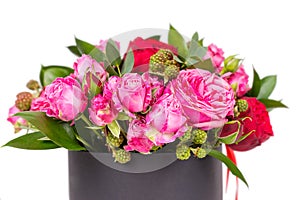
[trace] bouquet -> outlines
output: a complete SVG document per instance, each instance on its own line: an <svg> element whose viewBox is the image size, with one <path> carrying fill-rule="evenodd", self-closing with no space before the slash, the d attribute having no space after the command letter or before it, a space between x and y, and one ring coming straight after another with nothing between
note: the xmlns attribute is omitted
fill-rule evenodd
<svg viewBox="0 0 300 200"><path fill-rule="evenodd" d="M201 158L212 156L224 162L231 171L235 175L248 184L239 169L235 165L231 155L233 151L248 151L260 145L274 135L268 112L276 107L287 107L280 101L268 99L275 87L277 77L273 75L261 78L254 69L253 82L250 88L248 81L249 77L244 69L243 60L234 55L225 57L222 49L213 44L205 46L203 39L200 39L197 32L193 35L191 40L187 41L174 27L170 26L167 42L160 41L160 35L147 38L138 37L131 40L124 54L120 53L121 44L114 39L101 40L99 45L93 45L75 37L76 45L67 47L71 52L79 57L74 63L73 67L55 66L42 66L40 73L40 81L31 80L26 84L29 90L18 94L15 103L9 110L8 121L14 125L15 133L23 129L27 130L26 134L10 141L5 146L27 149L50 149L62 147L72 151L87 151L100 152L106 150L111 152L116 162L124 164L130 161L131 153L152 154L174 147L174 152L179 160L186 160L192 157ZM221 144L225 144L229 154L229 158L216 149Z"/></svg>

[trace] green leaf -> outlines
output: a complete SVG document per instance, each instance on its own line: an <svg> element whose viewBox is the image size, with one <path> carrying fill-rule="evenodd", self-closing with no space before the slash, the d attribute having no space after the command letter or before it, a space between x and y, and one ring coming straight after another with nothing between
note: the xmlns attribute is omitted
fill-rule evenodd
<svg viewBox="0 0 300 200"><path fill-rule="evenodd" d="M131 119L130 118L128 115L123 112L119 112L117 118L117 120L123 121Z"/></svg>
<svg viewBox="0 0 300 200"><path fill-rule="evenodd" d="M192 37L193 42L194 41L198 41L199 39L199 37L198 32L195 32Z"/></svg>
<svg viewBox="0 0 300 200"><path fill-rule="evenodd" d="M265 78L261 79L261 87L259 93L257 97L259 99L268 99L269 95L270 96L274 89L276 85L277 78L276 75L270 75L272 76L263 77Z"/></svg>
<svg viewBox="0 0 300 200"><path fill-rule="evenodd" d="M75 71L71 68L63 66L43 66L42 64L40 72L40 84L41 82L42 86L46 86L50 84L58 77L65 77L69 75Z"/></svg>
<svg viewBox="0 0 300 200"><path fill-rule="evenodd" d="M126 55L126 57L124 63L122 67L121 73L123 74L131 72L134 65L134 56L132 50L130 49Z"/></svg>
<svg viewBox="0 0 300 200"><path fill-rule="evenodd" d="M280 101L269 99L259 99L259 101L263 103L269 111L270 110L276 108L288 108L287 106Z"/></svg>
<svg viewBox="0 0 300 200"><path fill-rule="evenodd" d="M253 74L254 76L251 90L247 93L247 95L253 97L257 97L260 91L261 85L261 80L258 74L255 69L254 67L253 69Z"/></svg>
<svg viewBox="0 0 300 200"><path fill-rule="evenodd" d="M172 45L178 49L178 55L183 58L186 59L187 55L188 55L188 51L186 43L182 35L171 25L170 26L168 36L168 42L171 46Z"/></svg>
<svg viewBox="0 0 300 200"><path fill-rule="evenodd" d="M207 59L203 61L199 61L198 63L194 64L194 67L197 68L209 71L213 73L215 70L215 69L211 60L212 59Z"/></svg>
<svg viewBox="0 0 300 200"><path fill-rule="evenodd" d="M113 122L107 125L107 126L112 134L116 137L119 138L120 132L120 127L117 121L115 119Z"/></svg>
<svg viewBox="0 0 300 200"><path fill-rule="evenodd" d="M219 160L225 164L231 172L232 174L236 176L241 180L249 187L247 182L243 175L236 165L226 156L221 152L216 150L212 150L207 154Z"/></svg>
<svg viewBox="0 0 300 200"><path fill-rule="evenodd" d="M51 141L47 140L39 140L41 139L45 137L45 136L43 133L39 132L33 132L35 133L31 133L23 135L8 142L8 143L2 146L7 146L17 148L31 150L41 150L58 148L61 147Z"/></svg>
<svg viewBox="0 0 300 200"><path fill-rule="evenodd" d="M78 49L77 46L70 46L66 47L68 48L70 52L71 52L75 55L79 57L81 56L81 54Z"/></svg>
<svg viewBox="0 0 300 200"><path fill-rule="evenodd" d="M161 37L160 35L153 35L153 36L146 38L149 39L153 39L159 41Z"/></svg>
<svg viewBox="0 0 300 200"><path fill-rule="evenodd" d="M95 48L89 52L89 54L92 58L98 62L103 62L107 59L105 54L100 50L97 48Z"/></svg>
<svg viewBox="0 0 300 200"><path fill-rule="evenodd" d="M111 39L109 39L106 46L106 55L108 60L111 64L113 66L119 66L121 63L121 58L119 50L115 42Z"/></svg>
<svg viewBox="0 0 300 200"><path fill-rule="evenodd" d="M86 54L88 55L95 47L95 46L89 43L79 39L75 37L75 40L78 51L79 49L80 54Z"/></svg>
<svg viewBox="0 0 300 200"><path fill-rule="evenodd" d="M202 58L206 55L207 49L201 46L200 45L197 41L193 40L192 40L190 44L189 52L189 56L191 57L196 56L200 58Z"/></svg>
<svg viewBox="0 0 300 200"><path fill-rule="evenodd" d="M41 112L38 112L27 111L23 112L20 112L14 115L21 117L25 119L50 139L56 144L70 150L85 150L85 148L80 145L75 136L76 133L69 123L64 122L56 120L52 118L47 117L45 113Z"/></svg>

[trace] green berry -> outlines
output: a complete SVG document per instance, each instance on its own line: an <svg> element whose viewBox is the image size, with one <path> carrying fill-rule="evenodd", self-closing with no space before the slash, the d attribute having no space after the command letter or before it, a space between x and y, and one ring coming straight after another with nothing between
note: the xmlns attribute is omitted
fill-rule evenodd
<svg viewBox="0 0 300 200"><path fill-rule="evenodd" d="M166 77L170 80L176 78L179 73L180 69L177 65L170 65L168 66L167 66L164 73Z"/></svg>
<svg viewBox="0 0 300 200"><path fill-rule="evenodd" d="M207 154L205 149L201 148L198 148L196 154L195 154L198 158L202 158L206 157Z"/></svg>
<svg viewBox="0 0 300 200"><path fill-rule="evenodd" d="M191 155L190 151L190 147L189 147L186 145L181 145L177 147L176 151L176 155L177 159L181 160L185 160L189 159L189 158Z"/></svg>
<svg viewBox="0 0 300 200"><path fill-rule="evenodd" d="M123 143L124 139L123 135L121 133L119 137L120 138L115 137L112 133L109 132L107 135L106 140L107 138L107 143L112 146L114 147L118 147Z"/></svg>
<svg viewBox="0 0 300 200"><path fill-rule="evenodd" d="M173 59L173 53L169 50L165 49L161 49L155 54L150 57L150 64L149 62L150 70L153 72L163 73L165 71L165 67L168 65L165 63Z"/></svg>
<svg viewBox="0 0 300 200"><path fill-rule="evenodd" d="M39 83L35 80L31 80L27 83L26 87L31 90L38 90L40 87Z"/></svg>
<svg viewBox="0 0 300 200"><path fill-rule="evenodd" d="M115 156L115 162L120 162L118 163L124 164L130 161L131 160L131 156L130 153L122 149L118 149L120 150L115 151L114 158Z"/></svg>
<svg viewBox="0 0 300 200"><path fill-rule="evenodd" d="M183 136L182 136L178 138L182 141L186 141L190 140L192 136L191 129L189 129L189 130L185 132Z"/></svg>
<svg viewBox="0 0 300 200"><path fill-rule="evenodd" d="M17 95L17 100L15 101L15 105L19 110L24 111L28 111L30 109L32 100L33 98L32 94L28 92L22 92L18 94Z"/></svg>
<svg viewBox="0 0 300 200"><path fill-rule="evenodd" d="M242 99L238 99L236 103L237 107L238 107L238 111L241 112L246 112L248 109L248 104L246 100Z"/></svg>
<svg viewBox="0 0 300 200"><path fill-rule="evenodd" d="M194 129L192 133L193 135L193 143L196 144L204 144L206 142L207 138L207 133L204 131L200 129L195 129L195 131Z"/></svg>

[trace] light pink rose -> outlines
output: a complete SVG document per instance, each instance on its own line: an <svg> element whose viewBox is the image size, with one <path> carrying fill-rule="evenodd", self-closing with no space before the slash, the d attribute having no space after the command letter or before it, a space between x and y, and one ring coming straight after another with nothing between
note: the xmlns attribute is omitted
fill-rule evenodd
<svg viewBox="0 0 300 200"><path fill-rule="evenodd" d="M181 103L177 99L173 94L167 93L158 99L156 103L152 107L151 111L147 114L146 118L147 122L157 130L158 130L158 134L155 135L155 143L168 143L173 142L176 138L181 136L183 132L179 130L182 129L187 119L183 115Z"/></svg>
<svg viewBox="0 0 300 200"><path fill-rule="evenodd" d="M8 117L7 119L14 127L15 133L17 133L21 130L21 126L27 126L27 122L26 120L22 118L17 116L12 116L15 114L19 112L21 112L15 105L13 106L9 109Z"/></svg>
<svg viewBox="0 0 300 200"><path fill-rule="evenodd" d="M141 120L140 120L135 119L130 122L129 127L127 134L127 145L123 148L127 151L133 151L135 150L141 153L149 153L152 148L154 145L154 143L145 135L151 130L150 126Z"/></svg>
<svg viewBox="0 0 300 200"><path fill-rule="evenodd" d="M90 120L95 124L99 126L103 126L110 123L114 120L115 120L118 115L118 112L113 102L112 101L112 96L116 89L116 83L119 79L116 77L111 77L109 81L110 82L106 82L102 95L100 94L96 95L91 101L91 107L88 109L89 111Z"/></svg>
<svg viewBox="0 0 300 200"><path fill-rule="evenodd" d="M223 79L215 74L210 73L209 71L198 69L192 69L188 70L184 70L180 71L178 77L171 82L171 90L173 90L177 99L181 102L182 108L185 114L188 119L188 124L206 130L213 128L220 127L227 121L226 116L233 114L233 110L235 102L234 93L230 85Z"/></svg>
<svg viewBox="0 0 300 200"><path fill-rule="evenodd" d="M117 90L117 95L122 106L130 112L134 113L135 112L140 112L146 110L146 109L149 104L145 103L145 98L152 94L149 94L150 91L147 88L147 87L142 78L142 76L136 73L128 73L123 76L121 81L120 86Z"/></svg>
<svg viewBox="0 0 300 200"><path fill-rule="evenodd" d="M244 69L243 65L241 65L236 72L232 73L229 72L229 73L224 74L224 79L231 85L235 88L236 88L235 90L237 97L241 97L245 95L250 89L249 85L248 84L248 79L250 77L246 73Z"/></svg>
<svg viewBox="0 0 300 200"><path fill-rule="evenodd" d="M85 87L90 88L91 81L95 82L98 86L101 86L105 81L107 77L107 73L104 68L104 64L100 63L93 59L88 55L82 55L81 57L77 59L73 66L74 70L74 73L75 77L79 79L81 83L84 83Z"/></svg>
<svg viewBox="0 0 300 200"><path fill-rule="evenodd" d="M106 47L108 40L100 40L99 45L96 45L96 49L97 48L103 52L105 52L106 48ZM120 50L120 42L116 41L114 41L118 49Z"/></svg>
<svg viewBox="0 0 300 200"><path fill-rule="evenodd" d="M216 69L217 72L220 72L222 68L221 65L224 60L224 53L222 49L217 47L215 44L210 44L207 49L207 52L203 59L207 59L211 58L213 64Z"/></svg>
<svg viewBox="0 0 300 200"><path fill-rule="evenodd" d="M45 106L49 102L49 106L46 110L46 114L51 117L55 117L64 121L70 121L75 119L79 113L81 113L84 111L87 104L87 98L82 90L80 84L73 76L69 76L64 78L56 78L50 85L46 86L44 94Z"/></svg>

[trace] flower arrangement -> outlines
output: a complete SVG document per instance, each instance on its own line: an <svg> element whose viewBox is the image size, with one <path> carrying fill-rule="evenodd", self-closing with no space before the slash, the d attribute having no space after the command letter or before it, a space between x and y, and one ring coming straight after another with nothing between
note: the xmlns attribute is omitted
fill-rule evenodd
<svg viewBox="0 0 300 200"><path fill-rule="evenodd" d="M116 162L125 164L130 161L131 153L152 154L162 150L171 144L175 144L174 152L179 160L186 160L193 156L199 158L203 158L208 155L218 158L227 165L231 172L247 184L242 174L231 159L214 149L223 143L230 150L245 151L255 148L267 140L273 133L268 113L272 109L278 107L286 107L283 103L269 98L276 84L276 75L260 78L258 74L254 69L254 79L251 88L248 82L248 77L241 60L235 54L225 58L223 50L212 44L204 46L203 39L199 39L198 33L193 34L191 41L187 41L174 27L170 26L168 33L168 42L161 42L159 35L148 38L137 37L130 42L124 56L120 52L120 43L111 39L102 41L97 46L75 38L76 44L67 48L78 57L72 68L61 66L42 66L40 73L40 82L32 80L27 83L27 88L32 92L22 92L18 94L14 105L9 110L8 121L14 125L15 133L26 128L27 133L3 145L25 149L50 149L62 147L74 151L102 151L100 146L104 147L110 151ZM99 145L101 140L106 145Z"/></svg>

